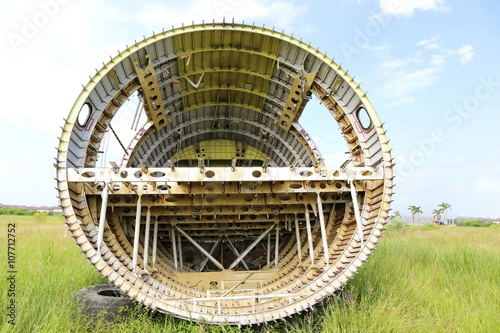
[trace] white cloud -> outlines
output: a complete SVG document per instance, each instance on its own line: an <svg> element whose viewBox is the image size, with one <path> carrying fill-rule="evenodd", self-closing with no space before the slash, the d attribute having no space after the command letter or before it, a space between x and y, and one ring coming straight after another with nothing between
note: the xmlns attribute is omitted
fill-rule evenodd
<svg viewBox="0 0 500 333"><path fill-rule="evenodd" d="M436 43L430 43L432 44L427 44L425 47L426 50L433 50L438 49L442 46L440 44Z"/></svg>
<svg viewBox="0 0 500 333"><path fill-rule="evenodd" d="M474 55L474 49L471 45L467 45L460 48L456 51L457 53L460 57L460 61L461 65L463 65L467 63L473 59Z"/></svg>
<svg viewBox="0 0 500 333"><path fill-rule="evenodd" d="M204 1L200 0L131 2L109 2L102 0L76 1L50 0L25 0L0 3L0 28L2 32L0 62L4 64L3 75L6 79L0 82L0 90L4 92L3 106L0 110L0 124L3 142L16 138L15 148L0 164L0 168L7 177L1 178L5 188L16 188L21 177L25 183L40 183L40 173L33 173L33 169L38 170L52 183L53 170L51 164L63 120L68 114L83 86L99 68L120 50L155 31L168 30L172 24L177 27L186 24L206 22L221 21L224 16L229 23L233 18L239 23L244 20L248 24L256 23L271 28L299 31L304 27L296 23L307 10L307 6L295 0L279 0L271 2L264 0L224 0ZM34 190L29 197L22 191L0 197L0 202L52 204L53 196L41 195ZM12 165L20 165L13 177L7 167ZM52 190L54 184L44 185L39 193L45 193L46 188ZM312 22L306 29L312 30L316 23ZM120 137L127 144L128 137ZM16 38L17 44L12 42L12 36Z"/></svg>
<svg viewBox="0 0 500 333"><path fill-rule="evenodd" d="M434 67L441 67L445 65L447 61L447 56L442 54L436 54L431 56L430 65Z"/></svg>
<svg viewBox="0 0 500 333"><path fill-rule="evenodd" d="M379 5L383 12L389 13L396 16L410 16L417 10L434 10L439 11L446 12L450 11L450 7L446 5L444 0L379 0Z"/></svg>
<svg viewBox="0 0 500 333"><path fill-rule="evenodd" d="M474 49L469 44L458 49L448 49L435 42L441 37L437 36L430 37L432 38L422 40L415 44L418 48L411 57L393 59L380 63L379 68L381 72L386 78L388 83L382 86L379 90L382 95L389 97L394 101L389 106L395 106L414 103L416 100L415 95L432 85L438 80L440 71L441 73L451 61L458 59L461 65L471 61L474 55Z"/></svg>
<svg viewBox="0 0 500 333"><path fill-rule="evenodd" d="M396 60L385 61L380 64L379 67L385 71L394 71L396 70L407 66L407 60L403 59L394 59Z"/></svg>
<svg viewBox="0 0 500 333"><path fill-rule="evenodd" d="M394 72L389 73L390 80L382 89L385 95L387 95L391 97L393 101L389 106L406 105L412 104L417 101L415 94L432 85L437 80L439 71L441 70L439 66L431 64L427 67L421 68L420 69L416 68L406 67Z"/></svg>
<svg viewBox="0 0 500 333"><path fill-rule="evenodd" d="M383 95L388 97L393 101L390 106L406 105L413 104L416 100L415 94L423 90L434 83L438 79L438 75L446 62L444 58L438 56L427 59L421 51L416 51L411 57L387 60L381 63L378 67L386 78L387 83L381 87L379 91Z"/></svg>
<svg viewBox="0 0 500 333"><path fill-rule="evenodd" d="M383 51L387 50L391 48L391 46L387 44L373 46L367 45L366 44L361 46L362 49L373 51Z"/></svg>
<svg viewBox="0 0 500 333"><path fill-rule="evenodd" d="M416 43L415 45L420 46L425 46L431 44L433 44L441 38L440 36L436 35L435 35L431 37L432 38L422 40Z"/></svg>
<svg viewBox="0 0 500 333"><path fill-rule="evenodd" d="M284 0L276 1L270 3L263 0L216 0L212 1L196 0L192 0L187 4L181 1L176 4L158 2L152 5L148 4L136 13L130 13L132 17L136 17L140 24L148 27L152 29L162 27L167 23L169 25L180 26L181 24L188 25L192 23L199 23L203 20L208 23L213 21L220 22L225 18L226 22L231 22L234 17L235 22L244 22L251 25L255 21L260 24L265 23L267 27L272 28L273 25L280 29L291 28L294 22L307 8L307 6Z"/></svg>
<svg viewBox="0 0 500 333"><path fill-rule="evenodd" d="M82 85L88 78L88 73L82 66L94 58L88 48L80 45L89 45L91 26L85 17L86 11L71 4L61 4L49 10L41 2L27 1L24 6L19 7L11 6L8 13L0 14L0 19L6 26L6 32L20 43L14 43L6 37L2 42L3 51L0 55L0 62L11 66L4 66L4 75L11 80L0 82L0 89L8 93L9 97L0 111L0 118L2 122L20 126L33 133L51 131L55 135L60 133L59 127L62 123L62 117L66 117ZM99 64L96 58L92 68Z"/></svg>
<svg viewBox="0 0 500 333"><path fill-rule="evenodd" d="M294 22L307 7L300 4L294 4L287 0L280 0L269 4L263 0L218 0L212 1L194 0L180 1L169 4L159 1L138 4L134 7L97 0L82 3L73 1L66 3L55 0L50 3L59 4L49 10L42 5L43 1L28 0L20 2L12 2L4 4L0 13L0 28L7 34L19 36L23 42L14 46L8 38L3 38L0 59L4 64L20 64L20 66L4 66L4 76L12 79L0 83L1 91L9 91L9 98L0 112L0 120L6 123L12 122L31 131L51 131L55 134L59 134L62 117L66 117L83 84L86 84L90 75L113 55L144 35L149 35L154 31L158 32L162 28L169 29L171 25L178 27L182 24L201 23L202 19L221 21L225 16L228 23L234 17L236 22L241 22L261 24L265 22L268 28L290 29ZM23 87L23 89L9 89L9 87ZM19 75L20 69L25 74ZM42 23L41 18L47 18Z"/></svg>

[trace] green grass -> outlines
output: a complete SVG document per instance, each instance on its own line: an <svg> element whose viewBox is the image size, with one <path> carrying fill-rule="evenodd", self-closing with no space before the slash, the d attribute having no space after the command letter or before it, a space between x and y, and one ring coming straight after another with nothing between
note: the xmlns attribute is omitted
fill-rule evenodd
<svg viewBox="0 0 500 333"><path fill-rule="evenodd" d="M370 259L346 288L350 296L344 299L330 298L318 309L301 316L297 315L284 322L243 329L243 332L488 332L500 332L500 228L448 227L408 227L403 229L386 231L381 243ZM7 223L16 223L17 315L15 326L9 325L6 314L7 300L7 260L4 254L0 260L0 332L226 332L240 332L236 327L212 326L178 320L168 316L152 313L139 307L124 321L111 326L104 323L89 323L79 317L72 298L76 291L88 285L106 283L82 255L71 237L64 237L65 229L61 216L20 216L2 215L0 219L0 253L7 253Z"/></svg>

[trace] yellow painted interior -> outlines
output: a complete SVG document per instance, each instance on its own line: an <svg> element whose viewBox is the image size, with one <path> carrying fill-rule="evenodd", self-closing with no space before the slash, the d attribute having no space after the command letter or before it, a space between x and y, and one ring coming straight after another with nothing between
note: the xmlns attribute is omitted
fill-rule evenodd
<svg viewBox="0 0 500 333"><path fill-rule="evenodd" d="M242 143L229 140L210 140L208 141L204 141L187 147L181 150L175 157L176 160L195 160L199 158L202 158L210 160L230 160L234 159L241 160L265 160L268 156L260 150Z"/></svg>
<svg viewBox="0 0 500 333"><path fill-rule="evenodd" d="M199 31L188 34L182 34L174 37L175 52L178 57L179 75L184 109L189 111L193 106L208 105L237 105L261 111L268 93L271 75L276 64L279 48L279 40L270 36L249 33L241 31Z"/></svg>

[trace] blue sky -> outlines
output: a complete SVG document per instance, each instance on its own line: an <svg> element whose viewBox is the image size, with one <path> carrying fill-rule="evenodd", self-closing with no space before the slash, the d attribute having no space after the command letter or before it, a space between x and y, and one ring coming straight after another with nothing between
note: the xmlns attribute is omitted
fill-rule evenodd
<svg viewBox="0 0 500 333"><path fill-rule="evenodd" d="M409 205L421 206L424 213L431 213L442 201L452 204L451 216L500 217L500 68L497 64L500 54L500 4L495 1L406 0L274 1L252 0L124 1L113 3L93 0L82 2L67 0L30 0L20 2L0 1L1 60L3 73L0 118L2 149L0 164L0 203L34 205L57 205L53 165L61 126L81 88L109 56L153 32L195 22L219 20L223 17L276 29L310 42L348 69L368 95L388 131L397 165L397 175L393 209L407 214ZM317 141L331 168L343 163L345 147L336 125L317 102L311 101L301 121Z"/></svg>

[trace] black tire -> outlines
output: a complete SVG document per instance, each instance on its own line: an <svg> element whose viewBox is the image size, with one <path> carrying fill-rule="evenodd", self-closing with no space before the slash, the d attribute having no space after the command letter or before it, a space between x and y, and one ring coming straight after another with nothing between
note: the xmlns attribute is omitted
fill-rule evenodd
<svg viewBox="0 0 500 333"><path fill-rule="evenodd" d="M117 288L112 285L106 284L108 285L97 285L86 287L76 292L74 299L79 306L82 315L91 318L98 318L106 321L116 319L117 317L125 315L127 311L133 308L138 304L124 294Z"/></svg>

